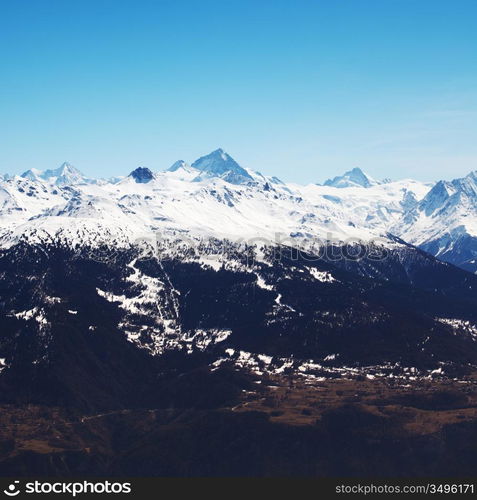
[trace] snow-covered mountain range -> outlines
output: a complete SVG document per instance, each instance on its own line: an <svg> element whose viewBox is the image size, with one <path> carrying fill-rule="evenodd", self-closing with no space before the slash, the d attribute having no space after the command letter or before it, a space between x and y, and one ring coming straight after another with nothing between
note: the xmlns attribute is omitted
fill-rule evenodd
<svg viewBox="0 0 477 500"><path fill-rule="evenodd" d="M335 377L401 378L463 377L477 366L477 276L467 271L475 271L476 173L457 181L428 184L413 180L378 181L356 168L322 185L297 185L242 167L220 148L190 164L182 160L157 173L142 165L122 179L89 179L68 163L47 172L30 169L21 176L3 176L0 185L0 392L6 401L37 401L99 410L156 403L148 400L167 361L174 372L197 361L210 375L226 366L255 377L290 374L312 382ZM454 260L465 270L438 259Z"/></svg>
<svg viewBox="0 0 477 500"><path fill-rule="evenodd" d="M185 236L192 239L215 238L237 241L257 239L290 245L319 244L334 241L358 240L366 242L379 238L383 244L395 245L392 235L421 248L440 258L472 271L477 271L477 176L475 172L462 179L425 183L410 179L395 181L377 181L357 167L323 184L302 185L287 183L240 166L233 158L220 148L190 164L180 160L164 171L154 172L145 167L136 168L128 177L105 180L88 178L67 162L56 169L43 172L32 168L20 176L4 176L0 181L0 243L5 247L24 240L58 238L76 244L104 244L127 246L143 239Z"/></svg>
<svg viewBox="0 0 477 500"><path fill-rule="evenodd" d="M452 263L473 272L477 272L477 171L473 171L464 178L437 182L424 198L410 206L403 216L401 224L397 229L405 240L416 245L441 259Z"/></svg>

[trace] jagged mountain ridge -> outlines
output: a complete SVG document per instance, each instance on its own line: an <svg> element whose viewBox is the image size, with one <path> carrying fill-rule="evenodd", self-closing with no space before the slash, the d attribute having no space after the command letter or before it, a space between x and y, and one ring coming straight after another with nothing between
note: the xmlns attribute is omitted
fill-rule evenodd
<svg viewBox="0 0 477 500"><path fill-rule="evenodd" d="M455 179L451 181L438 181L425 197L408 210L403 217L403 222L399 229L402 238L420 247L441 259L452 263L472 272L477 272L477 172L473 171L464 178Z"/></svg>

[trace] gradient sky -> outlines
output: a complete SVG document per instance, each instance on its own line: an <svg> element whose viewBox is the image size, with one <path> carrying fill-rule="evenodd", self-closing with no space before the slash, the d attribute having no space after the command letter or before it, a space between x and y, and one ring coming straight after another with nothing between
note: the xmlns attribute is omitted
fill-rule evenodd
<svg viewBox="0 0 477 500"><path fill-rule="evenodd" d="M91 176L123 175L140 165L159 171L179 159L190 161L220 146L243 165L297 183L320 182L357 165L375 177L434 179L458 177L477 169L477 0L225 0L170 1L122 0L0 0L0 172L20 173L28 168L54 168L66 159Z"/></svg>

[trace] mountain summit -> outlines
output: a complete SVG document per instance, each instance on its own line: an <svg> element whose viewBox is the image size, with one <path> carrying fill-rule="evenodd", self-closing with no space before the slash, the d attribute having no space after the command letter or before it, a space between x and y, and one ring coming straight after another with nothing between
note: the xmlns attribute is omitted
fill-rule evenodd
<svg viewBox="0 0 477 500"><path fill-rule="evenodd" d="M360 168L356 167L351 170L346 172L341 176L334 177L333 179L329 179L325 181L324 185L334 187L340 188L353 187L362 187L367 188L379 184L379 182L375 180L370 176L361 170Z"/></svg>
<svg viewBox="0 0 477 500"><path fill-rule="evenodd" d="M136 183L147 183L154 179L154 175L150 169L143 167L138 167L128 175L134 179Z"/></svg>
<svg viewBox="0 0 477 500"><path fill-rule="evenodd" d="M43 173L42 178L49 180L54 178L57 185L61 185L78 183L84 180L83 174L76 168L68 162L64 162L59 168L52 170L47 170Z"/></svg>
<svg viewBox="0 0 477 500"><path fill-rule="evenodd" d="M34 181L38 180L42 178L42 171L38 169L34 168L31 168L21 174L21 177Z"/></svg>
<svg viewBox="0 0 477 500"><path fill-rule="evenodd" d="M33 180L43 179L51 184L62 185L68 185L77 184L85 181L84 175L76 167L65 161L61 166L56 169L50 169L43 172L34 168L26 171L21 176L28 179Z"/></svg>
<svg viewBox="0 0 477 500"><path fill-rule="evenodd" d="M167 175L177 179L187 181L191 181L199 175L199 170L190 166L188 163L183 160L178 160L172 165L164 171Z"/></svg>
<svg viewBox="0 0 477 500"><path fill-rule="evenodd" d="M166 172L175 172L179 170L180 169L186 169L190 168L190 165L186 162L183 160L179 160L174 163L167 169L166 168Z"/></svg>
<svg viewBox="0 0 477 500"><path fill-rule="evenodd" d="M196 182L216 177L233 184L242 184L254 180L252 176L243 168L229 155L222 149L220 148L207 155L200 158L193 163L192 167L200 171L199 175L193 180Z"/></svg>

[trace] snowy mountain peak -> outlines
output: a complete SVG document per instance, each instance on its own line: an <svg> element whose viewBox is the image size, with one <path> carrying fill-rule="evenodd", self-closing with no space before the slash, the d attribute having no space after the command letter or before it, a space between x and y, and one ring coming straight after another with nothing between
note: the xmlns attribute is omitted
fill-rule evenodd
<svg viewBox="0 0 477 500"><path fill-rule="evenodd" d="M21 175L21 177L31 180L42 180L46 181L50 184L61 185L71 185L84 182L86 179L80 171L68 162L64 162L61 166L56 169L49 169L43 172L34 168L28 170Z"/></svg>
<svg viewBox="0 0 477 500"><path fill-rule="evenodd" d="M170 167L165 171L166 175L167 175L176 179L186 181L191 181L198 176L200 172L195 168L191 166L186 162L182 160L178 160Z"/></svg>
<svg viewBox="0 0 477 500"><path fill-rule="evenodd" d="M186 162L183 160L179 160L174 163L167 169L165 170L168 172L175 172L180 169L185 168L185 169L190 168L190 165Z"/></svg>
<svg viewBox="0 0 477 500"><path fill-rule="evenodd" d="M210 153L211 156L220 157L222 160L227 161L232 161L236 163L230 155L225 151L221 148L219 148Z"/></svg>
<svg viewBox="0 0 477 500"><path fill-rule="evenodd" d="M36 180L41 179L42 174L41 170L34 168L32 168L28 170L21 174L21 177L31 180Z"/></svg>
<svg viewBox="0 0 477 500"><path fill-rule="evenodd" d="M328 179L323 185L340 188L353 187L361 187L368 188L380 184L380 183L364 172L360 168L356 167L351 170L346 172L341 176L334 177L333 179Z"/></svg>
<svg viewBox="0 0 477 500"><path fill-rule="evenodd" d="M248 171L243 168L229 155L222 149L220 148L207 155L200 158L193 163L191 167L200 171L196 178L193 180L196 182L216 177L232 184L243 184L255 180Z"/></svg>
<svg viewBox="0 0 477 500"><path fill-rule="evenodd" d="M78 171L73 165L66 161L62 163L58 170L59 170L63 173L74 171Z"/></svg>
<svg viewBox="0 0 477 500"><path fill-rule="evenodd" d="M400 231L400 236L407 241L418 246L441 259L450 262L473 272L477 272L477 176L475 172L471 172L467 176L449 181L438 181L422 200L403 217L404 224Z"/></svg>
<svg viewBox="0 0 477 500"><path fill-rule="evenodd" d="M441 208L444 203L455 193L455 188L451 182L443 181L438 181L435 185L421 202L420 207L428 216L437 209Z"/></svg>
<svg viewBox="0 0 477 500"><path fill-rule="evenodd" d="M473 171L464 178L456 181L460 191L466 196L472 198L477 197L477 172Z"/></svg>
<svg viewBox="0 0 477 500"><path fill-rule="evenodd" d="M439 210L445 209L447 211L457 208L461 208L462 202L466 206L477 208L477 176L475 172L472 172L465 177L448 181L441 181L437 182L420 204L420 208L427 216Z"/></svg>
<svg viewBox="0 0 477 500"><path fill-rule="evenodd" d="M84 178L83 174L76 168L68 162L64 162L59 168L51 170L47 170L42 174L42 178L46 179L55 178L62 183L70 183L80 181Z"/></svg>
<svg viewBox="0 0 477 500"><path fill-rule="evenodd" d="M143 167L139 167L132 171L129 175L129 177L132 177L135 181L137 183L147 183L154 179L154 175L150 169Z"/></svg>

